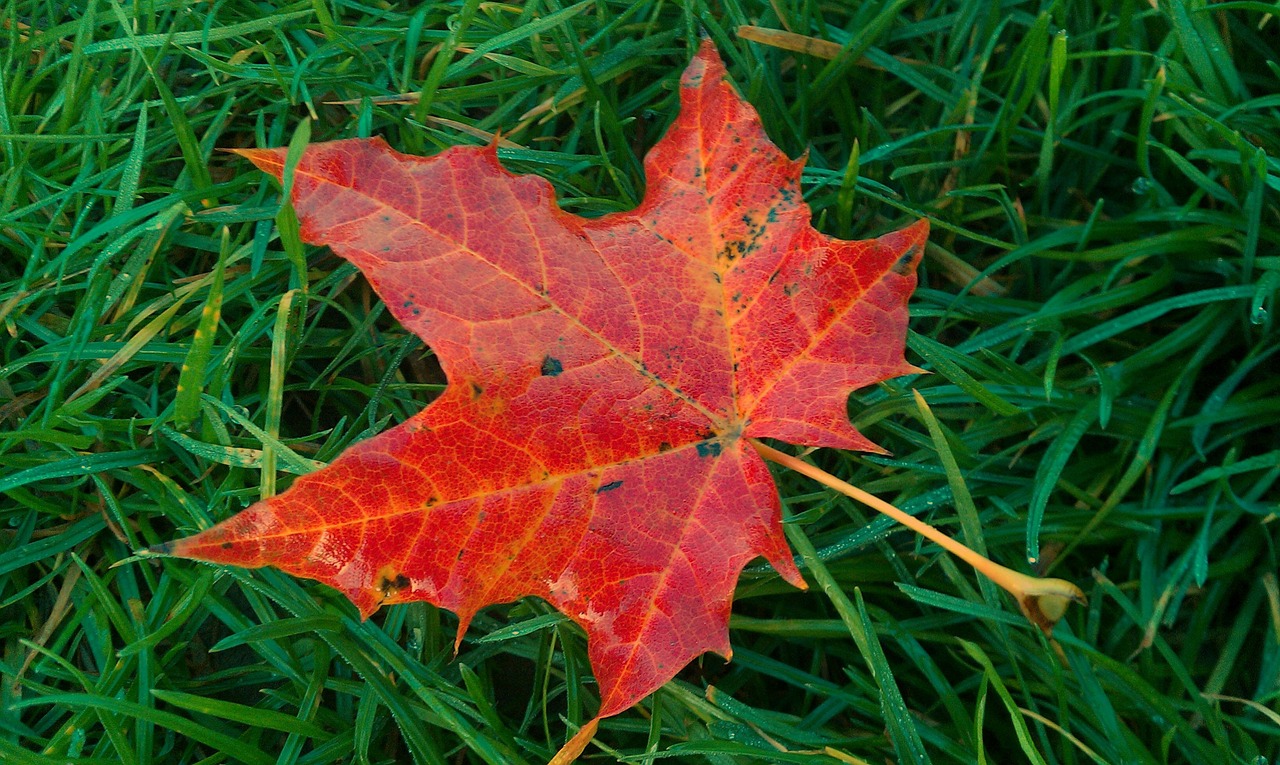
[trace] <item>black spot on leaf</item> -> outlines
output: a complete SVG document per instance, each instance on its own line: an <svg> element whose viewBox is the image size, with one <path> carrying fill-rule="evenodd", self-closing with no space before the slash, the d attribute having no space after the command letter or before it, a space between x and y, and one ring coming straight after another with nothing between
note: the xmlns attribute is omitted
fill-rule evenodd
<svg viewBox="0 0 1280 765"><path fill-rule="evenodd" d="M378 590L382 592L384 597L388 597L401 590L408 588L411 584L411 580L403 574L398 574L393 578L384 575L378 585Z"/></svg>
<svg viewBox="0 0 1280 765"><path fill-rule="evenodd" d="M551 356L546 356L543 360L540 371L543 376L557 376L563 372L563 365L561 361Z"/></svg>
<svg viewBox="0 0 1280 765"><path fill-rule="evenodd" d="M917 248L913 246L906 250L893 266L892 270L899 275L908 276L911 272L911 265L917 253Z"/></svg>

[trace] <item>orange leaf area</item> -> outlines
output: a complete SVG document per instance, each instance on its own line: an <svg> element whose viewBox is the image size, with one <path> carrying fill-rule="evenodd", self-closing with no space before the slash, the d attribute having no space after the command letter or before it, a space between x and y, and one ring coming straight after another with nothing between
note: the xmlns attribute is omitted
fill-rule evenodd
<svg viewBox="0 0 1280 765"><path fill-rule="evenodd" d="M585 630L605 717L629 708L707 650L729 657L728 620L736 579L749 560L762 555L790 583L804 588L781 531L779 497L767 466L746 439L768 437L803 445L878 450L847 421L847 395L856 388L916 370L903 359L908 298L927 233L926 221L870 241L838 241L814 231L799 186L801 163L789 160L766 138L755 111L736 94L713 47L705 42L680 81L681 115L646 159L647 195L636 210L587 221L559 210L546 180L507 173L493 148L454 148L428 159L397 154L378 138L311 145L296 167L292 198L306 241L326 244L360 268L399 321L433 347L450 382L444 394L409 421L351 447L329 466L209 530L164 547L169 554L246 567L270 566L331 585L346 594L366 617L385 604L424 600L457 612L460 639L480 607L528 596L544 598ZM266 172L282 177L284 149L240 151Z"/></svg>

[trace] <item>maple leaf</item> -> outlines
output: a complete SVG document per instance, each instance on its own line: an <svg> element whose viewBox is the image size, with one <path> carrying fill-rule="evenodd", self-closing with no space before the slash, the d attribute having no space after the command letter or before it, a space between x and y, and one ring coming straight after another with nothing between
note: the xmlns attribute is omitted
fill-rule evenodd
<svg viewBox="0 0 1280 765"><path fill-rule="evenodd" d="M927 233L925 220L875 240L841 242L814 230L799 185L802 161L789 161L767 138L753 109L736 94L712 45L705 41L680 81L680 116L646 158L647 192L638 209L587 221L559 210L547 180L510 174L499 165L495 148L454 148L428 159L397 154L378 138L310 145L296 167L292 193L305 241L326 244L361 269L397 319L434 349L449 380L446 392L409 421L349 448L328 467L297 479L291 488L199 534L162 547L168 554L245 567L271 566L336 587L367 617L382 605L425 600L458 613L458 641L480 607L528 596L544 598L585 630L605 718L633 705L707 650L729 657L728 620L735 583L747 562L761 555L792 585L804 587L781 531L778 491L751 439L768 437L803 445L879 450L849 424L845 406L853 389L917 370L903 359L908 298ZM284 172L284 149L239 152L279 179Z"/></svg>

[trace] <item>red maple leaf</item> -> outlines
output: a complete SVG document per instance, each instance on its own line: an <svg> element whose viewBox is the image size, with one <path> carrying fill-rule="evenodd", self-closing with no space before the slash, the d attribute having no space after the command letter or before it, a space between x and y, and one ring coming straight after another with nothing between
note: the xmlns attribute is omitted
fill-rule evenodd
<svg viewBox="0 0 1280 765"><path fill-rule="evenodd" d="M710 42L704 44L681 79L681 115L646 159L647 195L638 209L587 221L559 210L546 180L505 172L493 148L453 148L427 159L397 154L378 138L311 145L295 168L293 201L306 241L326 244L360 268L399 321L434 349L450 382L443 395L406 423L351 447L330 465L210 529L164 547L169 554L244 567L271 566L339 588L366 617L385 604L423 600L456 611L460 639L478 608L531 595L548 601L585 630L605 718L634 705L706 650L730 656L727 624L736 580L749 560L763 555L788 582L804 588L781 531L779 498L771 474L749 439L768 437L803 445L879 450L849 424L845 404L852 389L917 370L903 359L907 303L928 229L925 221L872 241L836 241L813 230L799 184L802 161L789 161L767 138L753 109L736 95ZM240 151L269 174L282 177L284 149Z"/></svg>

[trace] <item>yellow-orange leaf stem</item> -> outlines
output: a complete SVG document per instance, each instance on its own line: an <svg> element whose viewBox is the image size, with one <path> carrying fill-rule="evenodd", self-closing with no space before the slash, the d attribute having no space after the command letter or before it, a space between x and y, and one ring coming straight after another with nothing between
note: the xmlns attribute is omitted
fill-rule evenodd
<svg viewBox="0 0 1280 765"><path fill-rule="evenodd" d="M1047 634L1051 633L1054 626L1062 617L1070 603L1085 603L1085 595L1076 585L1061 579L1048 579L1029 576L996 563L978 553L936 528L908 514L891 504L810 464L753 439L751 444L762 457L807 476L830 488L854 499L891 518L941 546L963 560L1015 597L1024 614Z"/></svg>
<svg viewBox="0 0 1280 765"><path fill-rule="evenodd" d="M582 726L578 731L549 762L548 765L570 765L579 757L596 733L599 723L599 718L594 718Z"/></svg>

